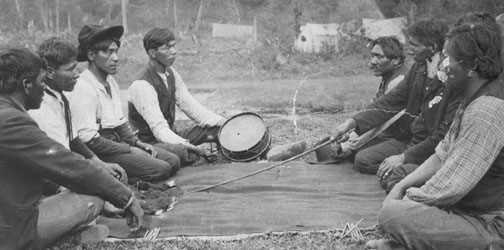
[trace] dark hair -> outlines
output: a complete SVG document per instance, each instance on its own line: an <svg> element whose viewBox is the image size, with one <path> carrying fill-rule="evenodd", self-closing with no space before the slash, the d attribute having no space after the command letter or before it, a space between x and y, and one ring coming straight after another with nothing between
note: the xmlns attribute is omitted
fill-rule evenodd
<svg viewBox="0 0 504 250"><path fill-rule="evenodd" d="M407 35L416 39L425 46L434 48L434 52L442 50L445 38L445 36L448 31L448 25L444 22L439 20L431 19L425 19L417 22L413 24L407 28Z"/></svg>
<svg viewBox="0 0 504 250"><path fill-rule="evenodd" d="M22 80L27 78L32 79L36 78L45 67L44 61L34 53L24 48L4 48L0 50L0 93L9 94L15 92L18 88Z"/></svg>
<svg viewBox="0 0 504 250"><path fill-rule="evenodd" d="M380 37L370 42L369 47L372 49L374 46L379 45L383 51L385 56L390 59L399 59L402 64L404 62L405 54L404 56L403 46L397 38L393 36L383 36L385 37Z"/></svg>
<svg viewBox="0 0 504 250"><path fill-rule="evenodd" d="M143 39L143 41L144 49L147 51L151 49L156 49L162 46L175 39L173 32L166 28L157 28L157 27L148 31L145 35Z"/></svg>
<svg viewBox="0 0 504 250"><path fill-rule="evenodd" d="M488 79L495 79L502 71L502 66L501 53L502 43L501 36L484 25L478 24L474 25L464 24L454 28L447 34L448 44L447 50L451 53L455 60L459 61L463 67L475 70L481 77Z"/></svg>
<svg viewBox="0 0 504 250"><path fill-rule="evenodd" d="M47 63L47 65L56 69L62 65L66 64L76 59L77 53L77 48L71 43L62 39L56 37L52 37L42 42L42 43L39 47L37 52L40 57Z"/></svg>
<svg viewBox="0 0 504 250"><path fill-rule="evenodd" d="M485 12L469 12L460 17L455 24L455 26L459 26L465 24L473 25L480 24L487 27L489 29L500 34L501 33L500 28L496 21L495 17L489 13Z"/></svg>
<svg viewBox="0 0 504 250"><path fill-rule="evenodd" d="M104 39L106 40L101 40L89 45L88 50L89 51L97 52L98 51L106 51L112 43L116 43L116 44L119 48L121 45L121 44L120 40L116 39Z"/></svg>

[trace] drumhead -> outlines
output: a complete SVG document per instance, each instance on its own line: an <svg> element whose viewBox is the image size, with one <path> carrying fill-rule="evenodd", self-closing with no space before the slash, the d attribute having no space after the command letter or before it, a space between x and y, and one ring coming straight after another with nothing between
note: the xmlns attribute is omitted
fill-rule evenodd
<svg viewBox="0 0 504 250"><path fill-rule="evenodd" d="M230 151L237 152L246 151L252 148L260 142L266 132L267 132L267 128L262 119L257 115L253 113L243 113L229 119L222 127L220 131L219 138L220 143L222 147Z"/></svg>

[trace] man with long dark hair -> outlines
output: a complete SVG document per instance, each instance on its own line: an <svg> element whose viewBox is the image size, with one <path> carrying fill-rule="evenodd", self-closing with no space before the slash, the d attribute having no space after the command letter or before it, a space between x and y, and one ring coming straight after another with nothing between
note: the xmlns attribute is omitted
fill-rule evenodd
<svg viewBox="0 0 504 250"><path fill-rule="evenodd" d="M502 42L500 34L482 25L467 24L456 27L450 31L444 48L445 56L446 86L452 91L461 93L463 98L449 131L430 157L412 173L395 185L386 198L378 218L380 226L394 239L370 241L368 247L374 249L404 248L409 249L502 249L504 230L504 167L504 88L502 80L497 77L502 73L503 66L500 55Z"/></svg>

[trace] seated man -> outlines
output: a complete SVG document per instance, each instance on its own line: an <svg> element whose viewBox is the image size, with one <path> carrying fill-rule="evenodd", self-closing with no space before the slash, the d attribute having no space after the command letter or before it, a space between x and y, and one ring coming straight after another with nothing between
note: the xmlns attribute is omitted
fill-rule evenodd
<svg viewBox="0 0 504 250"><path fill-rule="evenodd" d="M421 162L412 163L409 161L405 164L401 161L396 160L401 156L392 156L384 160L384 161L380 166L378 173L382 186L388 191L399 181L417 168L426 158L435 152L431 150L425 150L426 154L421 158ZM493 16L487 13L475 12L469 12L458 19L455 25L459 26L463 24L469 24L473 25L480 24L498 33L501 33L500 29ZM443 83L444 86L447 78L446 74L443 72L448 60L444 60L441 64L438 77ZM458 106L458 102L452 102L448 107L448 111L445 115L450 117L450 119L445 119L445 121L451 120L455 111ZM448 93L459 99L462 95L462 93L456 93L457 91L450 91L443 87L439 96L442 96L444 92ZM429 149L433 149L440 140L431 140L430 142ZM421 121L423 120L428 121L428 119L423 119L426 112L422 112L419 118L415 119L415 121ZM419 131L413 134L420 134L422 133L417 129L422 127L420 126L412 126L414 130ZM422 143L427 148L427 141L422 142L414 147L422 147ZM442 124L440 125L444 126L444 132L448 128L450 123ZM417 122L416 125L421 125L426 123L421 122ZM438 107L442 107L442 100ZM442 135L439 133L438 138Z"/></svg>
<svg viewBox="0 0 504 250"><path fill-rule="evenodd" d="M463 101L446 136L438 145L434 154L412 173L395 185L385 200L378 219L384 231L392 236L392 240L375 240L368 242L367 247L373 249L450 249L502 249L504 237L504 157L504 82L496 77L502 72L503 65L500 57L501 47L500 35L481 25L466 25L456 27L449 32L444 51L447 55L448 65L446 69L448 77L446 84L451 89L457 89L463 93Z"/></svg>
<svg viewBox="0 0 504 250"><path fill-rule="evenodd" d="M175 174L181 165L177 156L160 148L155 148L151 145L141 142L132 131L126 118L123 113L121 104L119 87L112 75L116 74L118 69L118 51L123 30L122 26L105 27L96 25L85 25L79 33L79 51L77 61L88 61L88 69L82 72L76 83L74 91L68 93L73 126L80 140L84 142L99 158L106 162L118 163L127 173L130 183L134 183L140 179L147 181L156 181L166 179Z"/></svg>
<svg viewBox="0 0 504 250"><path fill-rule="evenodd" d="M195 145L210 141L217 142L217 133L225 119L204 107L191 95L181 77L172 66L176 57L175 38L171 30L160 28L155 28L147 32L143 40L144 48L149 58L146 68L138 79L132 83L128 90L129 94L129 119L132 125L138 129L140 140L162 147L177 154L180 158L183 165L189 164L197 158L189 156L189 152L203 154ZM177 135L174 126L176 105L188 116L199 124Z"/></svg>
<svg viewBox="0 0 504 250"><path fill-rule="evenodd" d="M388 93L375 101L362 111L338 126L336 130L336 138L354 128L359 135L382 124L396 114L400 110L405 109L407 113L398 120L384 133L380 134L357 152L355 157L354 168L363 173L374 174L378 173L381 178L389 172L388 168L378 172L379 167L385 159L392 156L393 165L408 163L415 164L420 164L433 152L435 146L445 133L452 119L457 106L458 96L450 93L446 93L442 84L436 77L441 50L444 42L444 35L448 28L446 24L433 20L422 20L409 27L407 31L410 42L410 54L415 55L415 62L404 80Z"/></svg>
<svg viewBox="0 0 504 250"><path fill-rule="evenodd" d="M368 46L371 50L371 55L369 63L369 67L375 76L381 77L380 85L374 98L373 101L375 101L397 86L402 81L403 81L407 72L407 68L404 61L405 57L403 47L399 40L395 37L391 36L380 37L370 42ZM345 152L348 154L352 154L351 149L355 148L354 141L358 136L354 131L349 136L349 140L343 143L342 148L346 148ZM390 129L391 132L394 129Z"/></svg>
<svg viewBox="0 0 504 250"><path fill-rule="evenodd" d="M39 46L38 53L41 58L47 65L47 72L43 82L45 83L44 96L39 109L35 109L28 111L31 117L36 121L39 126L48 136L68 149L78 153L87 159L91 160L95 165L103 167L114 176L120 177L123 181L127 179L126 172L117 164L104 163L78 138L74 138L68 101L63 91L72 92L78 77L76 56L78 50L70 43L57 38L51 38L46 40Z"/></svg>
<svg viewBox="0 0 504 250"><path fill-rule="evenodd" d="M2 186L0 190L0 249L39 249L69 230L88 223L96 217L104 203L100 198L87 195L96 195L118 207L126 209L128 215L139 227L142 223L143 210L131 191L123 184L111 176L102 168L94 165L69 151L63 146L48 137L27 114L26 110L38 108L42 100L44 86L41 81L44 77L44 63L38 56L25 49L5 49L0 52L0 182ZM83 194L65 193L41 202L43 184L46 179ZM47 234L45 230L53 230L60 233L51 234L52 238L45 238L41 241L39 232ZM48 227L48 223L60 228Z"/></svg>

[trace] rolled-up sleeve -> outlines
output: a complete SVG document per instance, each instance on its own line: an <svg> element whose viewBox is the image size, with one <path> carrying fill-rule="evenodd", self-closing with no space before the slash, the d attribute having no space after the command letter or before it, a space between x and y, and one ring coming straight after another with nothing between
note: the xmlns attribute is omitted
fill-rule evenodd
<svg viewBox="0 0 504 250"><path fill-rule="evenodd" d="M160 109L157 93L150 83L144 80L135 80L128 89L129 98L129 102L133 104L135 108L138 112L148 124L155 138L160 142L176 144L186 142L187 140L181 137L171 130L167 121L164 117Z"/></svg>
<svg viewBox="0 0 504 250"><path fill-rule="evenodd" d="M450 142L450 133L439 144L436 148L436 155L438 155L443 165L439 171L428 181L421 188L408 188L407 195L409 199L429 205L441 207L446 207L454 204L464 197L467 193L475 187L491 166L504 146L504 101L498 99L493 97L480 97L468 106L461 121L459 135Z"/></svg>
<svg viewBox="0 0 504 250"><path fill-rule="evenodd" d="M178 107L189 117L193 120L203 125L214 126L218 124L225 119L221 116L208 109L204 106L192 96L180 75L174 70L172 69L175 78L176 94L176 99Z"/></svg>

